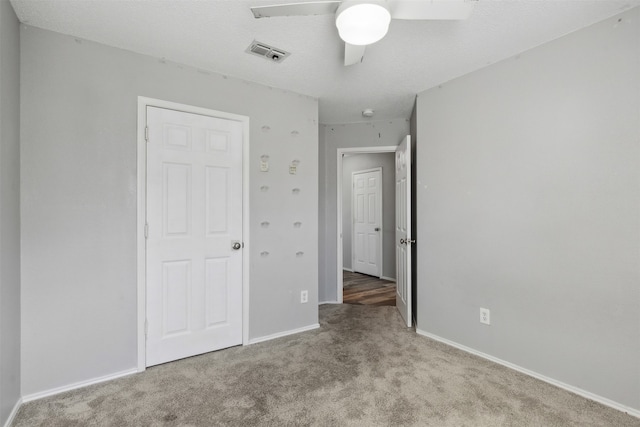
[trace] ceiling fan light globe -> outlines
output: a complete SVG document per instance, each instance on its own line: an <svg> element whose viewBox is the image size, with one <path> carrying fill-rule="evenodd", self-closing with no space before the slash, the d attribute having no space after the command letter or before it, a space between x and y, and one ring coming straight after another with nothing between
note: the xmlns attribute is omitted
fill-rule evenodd
<svg viewBox="0 0 640 427"><path fill-rule="evenodd" d="M376 42L383 38L387 33L391 17L388 9L378 4L364 3L349 6L338 12L336 19L336 24L341 39L347 43L354 45L368 45Z"/></svg>

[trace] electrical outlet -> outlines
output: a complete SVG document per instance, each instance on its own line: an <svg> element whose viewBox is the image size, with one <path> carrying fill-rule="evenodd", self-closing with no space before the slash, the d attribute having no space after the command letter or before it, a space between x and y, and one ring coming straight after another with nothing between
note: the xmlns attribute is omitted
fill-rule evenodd
<svg viewBox="0 0 640 427"><path fill-rule="evenodd" d="M303 303L308 303L308 291L306 290L302 290L300 296L300 302Z"/></svg>
<svg viewBox="0 0 640 427"><path fill-rule="evenodd" d="M485 325L490 325L490 310L485 308L480 308L480 323L487 324Z"/></svg>

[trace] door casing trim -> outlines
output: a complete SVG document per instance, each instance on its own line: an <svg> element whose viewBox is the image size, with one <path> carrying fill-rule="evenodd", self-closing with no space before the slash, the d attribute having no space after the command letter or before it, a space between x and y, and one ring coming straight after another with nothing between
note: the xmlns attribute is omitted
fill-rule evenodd
<svg viewBox="0 0 640 427"><path fill-rule="evenodd" d="M146 338L145 333L146 311L146 241L145 234L146 212L146 144L145 136L146 120L146 108L150 106L236 121L242 123L243 138L242 175L243 182L242 213L243 219L242 228L244 248L243 253L242 278L242 345L249 345L249 249L249 148L250 128L249 117L210 109L146 97L138 96L137 125L137 225L136 230L137 274L137 371L142 372L146 370Z"/></svg>

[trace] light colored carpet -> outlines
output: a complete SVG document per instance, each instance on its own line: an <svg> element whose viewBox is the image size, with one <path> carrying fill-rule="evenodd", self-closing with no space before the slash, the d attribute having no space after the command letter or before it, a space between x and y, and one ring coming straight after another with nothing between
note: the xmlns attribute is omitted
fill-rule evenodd
<svg viewBox="0 0 640 427"><path fill-rule="evenodd" d="M304 425L333 426L410 426L640 426L640 420L511 370L418 335L414 331L404 328L395 308L347 305L325 305L320 307L320 329L246 347L237 347L151 368L146 372L25 404L17 415L14 426L202 426L235 425L293 426Z"/></svg>

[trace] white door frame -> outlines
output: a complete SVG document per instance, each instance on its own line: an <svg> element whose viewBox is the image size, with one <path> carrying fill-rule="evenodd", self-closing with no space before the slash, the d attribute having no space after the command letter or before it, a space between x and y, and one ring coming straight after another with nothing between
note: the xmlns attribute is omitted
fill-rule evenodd
<svg viewBox="0 0 640 427"><path fill-rule="evenodd" d="M337 281L337 303L343 304L343 240L342 236L343 232L342 222L343 206L342 200L343 194L342 185L343 187L343 156L346 154L362 154L395 153L397 146L382 146L378 147L363 147L341 148L337 148L337 252L337 269L336 273Z"/></svg>
<svg viewBox="0 0 640 427"><path fill-rule="evenodd" d="M383 208L382 173L382 167L378 167L369 169L356 171L352 172L351 182L354 183L354 178L356 174L359 174L371 172L380 172L380 179L378 183L377 198L378 205L377 208L377 212L380 224L380 233L378 243L378 257L377 261L378 269L378 278L382 278L383 274ZM352 260L354 259L355 249L355 225L352 225L351 241L352 243ZM351 219L353 224L354 213L355 215L354 199L353 195L354 191L352 185L351 198ZM352 262L352 270L355 270Z"/></svg>
<svg viewBox="0 0 640 427"><path fill-rule="evenodd" d="M209 116L241 122L243 126L243 223L242 231L244 247L249 248L249 117L210 109L139 96L138 101L137 130L137 228L136 232L137 250L137 339L138 348L137 367L138 372L145 371L146 367L146 268L146 240L145 236L146 206L146 107L150 106ZM249 338L249 250L243 250L242 284L243 304L242 326L243 334L242 341L243 345L248 345Z"/></svg>

